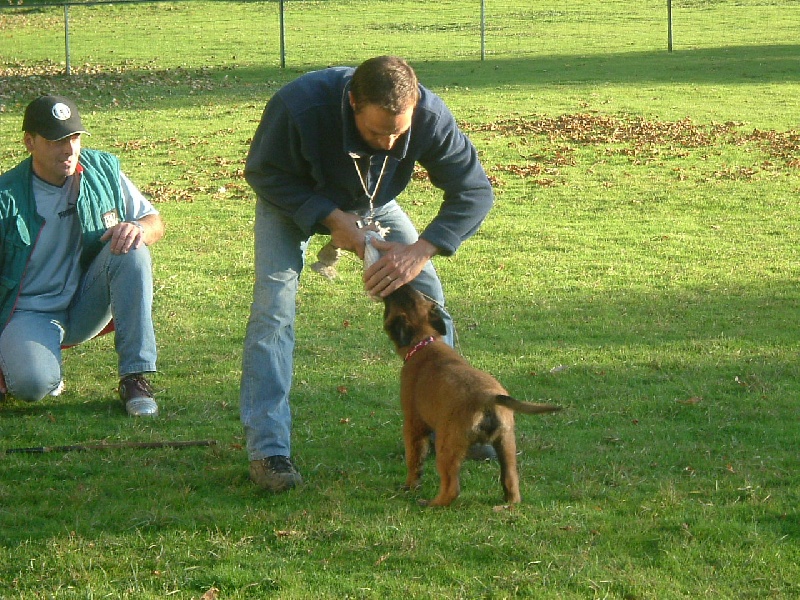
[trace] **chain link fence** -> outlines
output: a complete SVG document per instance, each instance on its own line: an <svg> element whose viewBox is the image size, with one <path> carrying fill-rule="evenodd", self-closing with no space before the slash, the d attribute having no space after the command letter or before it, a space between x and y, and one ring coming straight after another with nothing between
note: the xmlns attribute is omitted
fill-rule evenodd
<svg viewBox="0 0 800 600"><path fill-rule="evenodd" d="M798 0L512 0L374 0L172 1L40 4L26 4L24 0L2 0L8 3L0 6L0 65L29 66L33 69L68 70L70 65L115 67L157 65L161 68L256 65L285 66L298 69L328 64L356 64L368 56L391 52L414 60L486 60L572 53L585 54L692 49L711 45L796 44L800 4Z"/></svg>

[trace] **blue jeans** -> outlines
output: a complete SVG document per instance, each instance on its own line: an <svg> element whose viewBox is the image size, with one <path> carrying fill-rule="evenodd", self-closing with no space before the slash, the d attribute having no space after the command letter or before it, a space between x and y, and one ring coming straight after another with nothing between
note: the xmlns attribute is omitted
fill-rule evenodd
<svg viewBox="0 0 800 600"><path fill-rule="evenodd" d="M109 322L113 315L115 330L115 347L118 357L118 368L120 376L131 373L152 372L156 370L156 344L152 318L152 304L153 286L150 251L145 245L121 255L111 254L108 243L84 272L78 288L67 310L54 313L46 313L16 310L0 336L0 364L9 393L16 398L27 401L39 401L56 388L63 377L61 354L62 346L76 345L95 337Z"/></svg>
<svg viewBox="0 0 800 600"><path fill-rule="evenodd" d="M294 332L295 312L299 278L303 269L309 239L289 217L263 200L258 199L256 205L255 230L255 280L253 300L244 343L240 398L240 416L244 429L249 459L256 460L276 455L291 456L291 417L289 398L293 372ZM382 226L391 228L386 240L410 244L418 240L418 234L410 220L396 202L393 201L375 210L375 216ZM444 309L444 296L441 284L432 263L428 263L411 285L437 302L440 307L448 332L445 340L452 346L453 326L451 317Z"/></svg>

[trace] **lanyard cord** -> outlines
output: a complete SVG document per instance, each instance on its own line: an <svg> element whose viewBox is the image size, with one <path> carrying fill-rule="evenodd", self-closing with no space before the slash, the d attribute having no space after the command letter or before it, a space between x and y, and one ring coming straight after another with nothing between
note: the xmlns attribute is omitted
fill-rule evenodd
<svg viewBox="0 0 800 600"><path fill-rule="evenodd" d="M377 194L383 178L388 160L388 155L385 156L375 185L371 194L368 189L367 182L357 162L357 157L351 154L351 156L361 184L365 194L369 201L369 208L368 219L372 219L374 211L374 199ZM369 176L369 166L366 174ZM371 158L370 160L370 167L371 165Z"/></svg>

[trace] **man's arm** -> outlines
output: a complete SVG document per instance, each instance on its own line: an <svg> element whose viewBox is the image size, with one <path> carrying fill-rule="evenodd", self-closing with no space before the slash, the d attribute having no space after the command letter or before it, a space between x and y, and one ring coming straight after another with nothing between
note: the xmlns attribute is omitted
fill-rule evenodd
<svg viewBox="0 0 800 600"><path fill-rule="evenodd" d="M107 230L101 238L104 242L109 240L111 252L115 254L123 254L134 248L138 248L143 244L152 245L161 239L166 231L160 215L155 212L144 216L137 220L121 222Z"/></svg>
<svg viewBox="0 0 800 600"><path fill-rule="evenodd" d="M137 220L141 230L141 241L148 246L152 245L162 239L165 233L165 228L161 215L156 213L147 215Z"/></svg>
<svg viewBox="0 0 800 600"><path fill-rule="evenodd" d="M101 238L102 241L110 240L112 253L119 254L126 253L132 248L145 244L149 246L157 242L164 236L165 228L163 221L157 210L124 173L120 173L120 185L125 202L125 220L108 229Z"/></svg>
<svg viewBox="0 0 800 600"><path fill-rule="evenodd" d="M450 111L438 97L426 91L424 111L415 134L424 138L430 145L418 162L428 171L432 183L443 191L443 201L437 215L422 232L419 239L411 245L375 241L374 245L382 254L381 258L366 270L363 277L365 288L372 296L385 297L417 276L432 257L438 255L451 256L463 241L475 233L493 204L494 197L491 185L479 161L475 148L458 126Z"/></svg>
<svg viewBox="0 0 800 600"><path fill-rule="evenodd" d="M245 165L245 179L260 198L276 206L290 216L302 231L311 235L318 224L336 208L336 204L317 189L317 179L314 172L320 167L305 154L303 137L293 117L280 94L275 94L267 104L250 146Z"/></svg>
<svg viewBox="0 0 800 600"><path fill-rule="evenodd" d="M426 98L427 118L423 118L421 125L429 144L419 162L428 172L431 183L443 192L443 201L437 215L421 233L420 237L438 247L440 254L446 256L453 255L462 242L476 233L492 206L494 198L492 187L481 164L475 147L466 135L458 126L456 120L441 99L429 92ZM416 133L420 134L419 127Z"/></svg>

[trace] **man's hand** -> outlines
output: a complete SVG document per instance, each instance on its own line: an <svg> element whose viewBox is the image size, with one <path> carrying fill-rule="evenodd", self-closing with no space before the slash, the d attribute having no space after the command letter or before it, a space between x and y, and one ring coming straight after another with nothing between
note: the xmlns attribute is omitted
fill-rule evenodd
<svg viewBox="0 0 800 600"><path fill-rule="evenodd" d="M418 239L415 243L408 245L402 243L373 240L372 245L383 254L381 258L372 265L364 272L363 279L366 291L375 298L384 298L403 285L410 282L421 272L425 265L437 252L437 247L422 239Z"/></svg>
<svg viewBox="0 0 800 600"><path fill-rule="evenodd" d="M121 222L107 230L100 239L104 242L110 240L110 249L113 254L123 254L144 244L151 245L163 237L164 231L163 223L159 215L152 214L144 217L136 222Z"/></svg>
<svg viewBox="0 0 800 600"><path fill-rule="evenodd" d="M331 243L337 248L355 253L362 261L364 257L365 229L358 226L358 224L361 220L359 216L336 209L329 216L322 220L322 224L330 230L331 234Z"/></svg>
<svg viewBox="0 0 800 600"><path fill-rule="evenodd" d="M434 245L422 239L418 239L415 243L409 245L396 242L372 240L372 245L384 255L364 272L363 279L366 291L373 297L383 298L415 278L431 258L437 254L438 250ZM355 253L362 260L364 259L365 231L369 228L359 228L358 223L360 219L357 215L336 209L321 222L331 231L331 242L335 247Z"/></svg>

